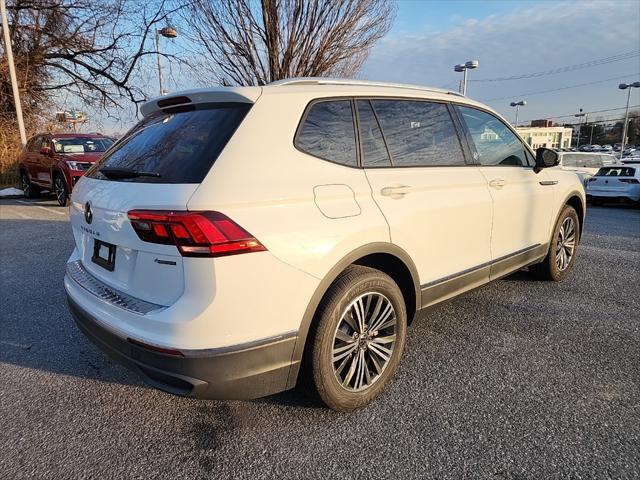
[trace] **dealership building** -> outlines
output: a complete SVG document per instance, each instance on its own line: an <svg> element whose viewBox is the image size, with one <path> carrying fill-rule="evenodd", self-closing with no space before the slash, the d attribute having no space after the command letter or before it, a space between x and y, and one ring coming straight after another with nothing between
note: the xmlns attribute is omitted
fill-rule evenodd
<svg viewBox="0 0 640 480"><path fill-rule="evenodd" d="M542 147L555 149L564 148L568 148L571 146L572 132L572 128L560 126L552 126L547 126L516 127L516 129L522 138L534 149Z"/></svg>

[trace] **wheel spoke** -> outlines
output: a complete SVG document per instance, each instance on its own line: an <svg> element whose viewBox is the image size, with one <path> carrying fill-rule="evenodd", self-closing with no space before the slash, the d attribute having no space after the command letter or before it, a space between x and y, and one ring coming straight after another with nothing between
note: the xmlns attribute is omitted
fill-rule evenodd
<svg viewBox="0 0 640 480"><path fill-rule="evenodd" d="M382 337L376 337L371 339L370 341L374 343L381 344L386 344L395 342L397 336L393 335L388 335L390 336Z"/></svg>
<svg viewBox="0 0 640 480"><path fill-rule="evenodd" d="M346 343L350 344L356 341L353 337L342 331L343 330L338 329L336 332L336 338Z"/></svg>
<svg viewBox="0 0 640 480"><path fill-rule="evenodd" d="M358 343L354 343L345 346L333 349L333 363L337 362L346 356L350 355L358 347Z"/></svg>
<svg viewBox="0 0 640 480"><path fill-rule="evenodd" d="M350 311L347 311L343 317L342 320L343 320L356 332L360 333L357 323L353 317Z"/></svg>
<svg viewBox="0 0 640 480"><path fill-rule="evenodd" d="M392 352L391 350L378 344L374 343L370 343L369 346L370 350L374 353L375 353L386 362L389 360Z"/></svg>
<svg viewBox="0 0 640 480"><path fill-rule="evenodd" d="M392 304L389 302L383 311L376 320L376 321L371 323L370 330L373 331L379 330L379 326L383 324L389 317L391 315L395 313Z"/></svg>

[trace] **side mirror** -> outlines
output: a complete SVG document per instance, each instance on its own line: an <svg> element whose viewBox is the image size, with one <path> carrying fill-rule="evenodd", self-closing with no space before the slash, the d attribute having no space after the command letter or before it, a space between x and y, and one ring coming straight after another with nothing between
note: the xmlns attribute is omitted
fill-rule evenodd
<svg viewBox="0 0 640 480"><path fill-rule="evenodd" d="M553 150L546 148L538 148L536 151L536 155L534 172L537 173L543 169L555 166L559 164L559 157L558 153Z"/></svg>
<svg viewBox="0 0 640 480"><path fill-rule="evenodd" d="M50 147L42 147L40 150L40 154L47 155L52 155L52 151Z"/></svg>

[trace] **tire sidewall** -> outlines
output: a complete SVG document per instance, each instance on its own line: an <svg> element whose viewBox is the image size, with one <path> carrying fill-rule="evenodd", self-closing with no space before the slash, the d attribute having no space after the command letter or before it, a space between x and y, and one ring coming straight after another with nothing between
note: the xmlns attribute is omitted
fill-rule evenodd
<svg viewBox="0 0 640 480"><path fill-rule="evenodd" d="M341 411L350 411L367 404L380 394L396 370L402 356L406 340L407 320L406 309L401 291L392 279L382 272L373 271L362 276L338 295L338 300L327 304L320 318L317 331L319 337L312 354L314 382L318 392L323 401L333 409ZM370 292L381 293L391 302L396 313L396 341L391 359L377 381L364 391L358 392L350 392L341 386L335 376L332 359L334 338L335 332L343 312L352 301L361 295Z"/></svg>
<svg viewBox="0 0 640 480"><path fill-rule="evenodd" d="M580 241L580 223L577 213L573 207L567 205L563 209L556 223L550 245L548 254L549 272L553 280L560 281L564 279L570 272L574 265L577 254ZM575 225L576 233L575 246L573 254L568 266L562 271L559 270L555 260L557 243L560 229L562 224L567 217L572 217Z"/></svg>

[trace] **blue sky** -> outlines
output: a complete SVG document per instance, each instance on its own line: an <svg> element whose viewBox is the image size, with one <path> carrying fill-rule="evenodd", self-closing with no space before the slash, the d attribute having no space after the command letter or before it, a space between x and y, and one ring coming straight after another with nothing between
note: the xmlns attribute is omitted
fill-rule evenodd
<svg viewBox="0 0 640 480"><path fill-rule="evenodd" d="M469 73L468 96L487 103L512 121L514 113L509 104L512 100L525 100L529 103L520 110L520 121L574 114L580 108L587 112L625 106L626 94L617 89L618 82L640 81L640 57L636 55L623 61L557 74L524 79L494 82L477 81L546 71L640 50L640 0L544 1L492 0L400 0L394 27L373 49L358 78L418 84L456 89L461 74L453 72L453 65L472 59L480 60L480 68ZM189 75L176 71L166 72L168 88L172 91L202 86L194 83ZM121 122L99 121L98 125L109 131L125 131L134 119L122 111ZM620 110L591 115L591 119L618 118L621 114ZM155 72L149 72L149 95L154 96L157 90ZM640 88L633 91L632 104L640 104ZM170 51L180 46L167 43L163 47ZM556 119L560 121L574 120L568 117ZM541 93L560 88L564 90Z"/></svg>

